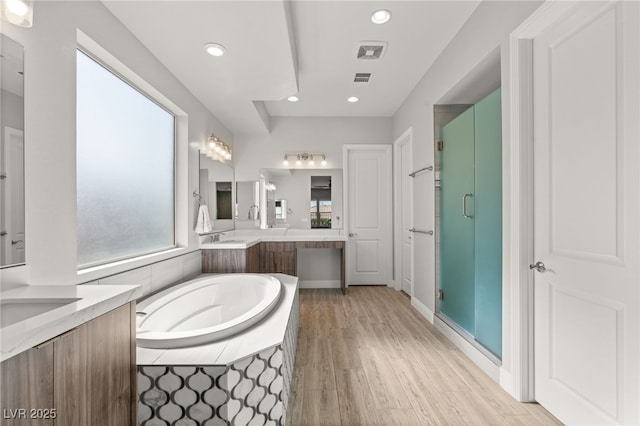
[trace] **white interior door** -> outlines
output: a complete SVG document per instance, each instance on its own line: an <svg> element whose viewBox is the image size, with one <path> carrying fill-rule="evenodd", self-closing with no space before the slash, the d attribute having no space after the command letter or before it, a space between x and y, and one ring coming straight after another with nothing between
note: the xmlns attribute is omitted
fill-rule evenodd
<svg viewBox="0 0 640 426"><path fill-rule="evenodd" d="M347 245L347 285L372 285L389 283L392 253L391 231L392 227L391 158L391 145L344 145L344 159L346 180L345 189L345 206L347 206L347 230L349 237Z"/></svg>
<svg viewBox="0 0 640 426"><path fill-rule="evenodd" d="M577 2L573 8L534 39L534 254L536 262L543 262L535 273L535 398L563 422L569 424L638 424L640 420L639 365L639 220L639 83L639 10L637 2Z"/></svg>
<svg viewBox="0 0 640 426"><path fill-rule="evenodd" d="M413 291L413 234L410 230L413 226L413 200L412 179L409 175L412 170L412 143L411 136L400 142L400 162L401 176L400 180L401 204L401 216L402 250L401 259L402 257L401 287L404 292L411 296Z"/></svg>
<svg viewBox="0 0 640 426"><path fill-rule="evenodd" d="M25 222L24 199L24 150L23 131L9 127L4 128L4 142L2 151L2 169L1 173L2 197L2 234L1 238L3 255L3 264L10 264L23 263L25 259Z"/></svg>

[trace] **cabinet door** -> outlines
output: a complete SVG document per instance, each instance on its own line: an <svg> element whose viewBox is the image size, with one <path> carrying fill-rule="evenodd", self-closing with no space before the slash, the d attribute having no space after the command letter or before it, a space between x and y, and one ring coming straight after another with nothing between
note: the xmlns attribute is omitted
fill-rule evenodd
<svg viewBox="0 0 640 426"><path fill-rule="evenodd" d="M207 249L202 251L202 273L228 273L247 272L247 253L249 249Z"/></svg>
<svg viewBox="0 0 640 426"><path fill-rule="evenodd" d="M132 322L135 309L133 304L127 304L80 326L72 332L64 335L54 342L54 405L59 410L55 425L74 426L91 426L132 425L135 411L135 334L132 330Z"/></svg>
<svg viewBox="0 0 640 426"><path fill-rule="evenodd" d="M54 412L46 411L55 408L53 397L53 344L49 343L29 350L7 360L0 364L1 386L2 390L0 400L2 411L2 425L11 426L25 426L35 424L42 426L50 426L54 424L52 419L44 419L46 413L53 417ZM30 410L44 410L33 412Z"/></svg>
<svg viewBox="0 0 640 426"><path fill-rule="evenodd" d="M265 242L263 246L261 253L263 260L263 271L266 273L283 273L291 275L296 275L296 242Z"/></svg>
<svg viewBox="0 0 640 426"><path fill-rule="evenodd" d="M270 273L282 273L292 275L296 275L296 259L295 252L272 252L268 251L264 253L265 259L265 272Z"/></svg>
<svg viewBox="0 0 640 426"><path fill-rule="evenodd" d="M257 244L248 248L246 251L246 273L258 273L262 272L261 261L261 244Z"/></svg>

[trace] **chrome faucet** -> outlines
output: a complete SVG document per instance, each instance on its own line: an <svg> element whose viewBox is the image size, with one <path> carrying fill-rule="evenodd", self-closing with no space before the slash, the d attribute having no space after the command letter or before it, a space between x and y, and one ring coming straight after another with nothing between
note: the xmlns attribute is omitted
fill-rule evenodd
<svg viewBox="0 0 640 426"><path fill-rule="evenodd" d="M225 233L217 233L210 236L210 242L219 242L222 235L225 235Z"/></svg>

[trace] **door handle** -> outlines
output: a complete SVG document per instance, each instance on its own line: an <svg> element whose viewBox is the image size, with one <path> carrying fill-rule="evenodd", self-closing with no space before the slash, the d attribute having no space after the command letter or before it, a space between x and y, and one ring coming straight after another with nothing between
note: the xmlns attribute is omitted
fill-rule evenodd
<svg viewBox="0 0 640 426"><path fill-rule="evenodd" d="M18 240L16 241L12 240L11 243L11 245L15 245L20 243L24 241L22 240Z"/></svg>
<svg viewBox="0 0 640 426"><path fill-rule="evenodd" d="M534 269L541 273L545 272L546 270L546 268L543 262L539 261L534 264L530 264L529 267L530 271Z"/></svg>
<svg viewBox="0 0 640 426"><path fill-rule="evenodd" d="M466 212L466 201L467 197L471 197L474 196L470 193L467 193L463 195L462 200L462 211L463 217L467 218L471 218L474 216L470 215L467 215Z"/></svg>
<svg viewBox="0 0 640 426"><path fill-rule="evenodd" d="M358 234L353 233L349 233L348 236L350 237L354 237L358 235Z"/></svg>

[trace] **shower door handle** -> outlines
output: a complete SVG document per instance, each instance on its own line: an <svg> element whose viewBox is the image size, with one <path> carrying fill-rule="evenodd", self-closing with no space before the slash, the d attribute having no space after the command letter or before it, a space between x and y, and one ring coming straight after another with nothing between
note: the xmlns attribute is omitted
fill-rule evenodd
<svg viewBox="0 0 640 426"><path fill-rule="evenodd" d="M474 196L470 193L467 193L463 195L462 200L462 213L463 217L471 219L474 216L470 215L467 215L466 212L466 203L467 197L471 197Z"/></svg>

